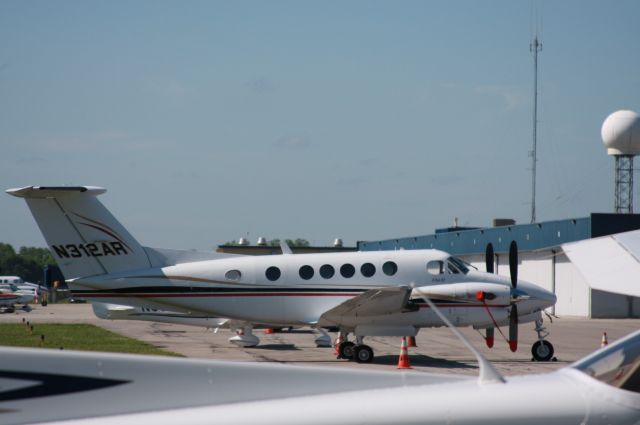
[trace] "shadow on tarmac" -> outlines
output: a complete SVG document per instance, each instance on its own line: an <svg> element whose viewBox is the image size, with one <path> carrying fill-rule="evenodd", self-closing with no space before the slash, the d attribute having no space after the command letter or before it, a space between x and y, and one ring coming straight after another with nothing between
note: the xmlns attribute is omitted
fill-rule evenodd
<svg viewBox="0 0 640 425"><path fill-rule="evenodd" d="M429 356L417 354L412 354L410 357L410 361L411 365L418 366L433 367L447 369L478 369L477 365L469 364L457 361L438 358L434 358ZM396 365L398 362L398 355L381 355L383 356L378 356L373 359L373 364L392 365Z"/></svg>
<svg viewBox="0 0 640 425"><path fill-rule="evenodd" d="M266 344L262 345L262 344L255 347L246 347L255 350L265 350L288 351L298 351L301 349L297 348L294 344Z"/></svg>

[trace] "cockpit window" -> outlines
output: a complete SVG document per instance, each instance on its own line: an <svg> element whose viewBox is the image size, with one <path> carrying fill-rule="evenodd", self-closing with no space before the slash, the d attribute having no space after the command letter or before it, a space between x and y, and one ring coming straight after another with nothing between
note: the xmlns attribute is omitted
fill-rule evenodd
<svg viewBox="0 0 640 425"><path fill-rule="evenodd" d="M615 387L634 392L640 393L640 331L610 346L606 349L576 363L572 367L585 373L593 378Z"/></svg>
<svg viewBox="0 0 640 425"><path fill-rule="evenodd" d="M459 259L455 257L449 257L448 261L449 263L449 269L451 270L452 268L452 263L453 265L453 269L458 271L451 271L452 274L453 273L460 273L467 274L469 271L468 267L464 264L464 262Z"/></svg>
<svg viewBox="0 0 640 425"><path fill-rule="evenodd" d="M443 261L438 260L434 260L427 263L427 272L432 275L439 275L444 273L444 265Z"/></svg>

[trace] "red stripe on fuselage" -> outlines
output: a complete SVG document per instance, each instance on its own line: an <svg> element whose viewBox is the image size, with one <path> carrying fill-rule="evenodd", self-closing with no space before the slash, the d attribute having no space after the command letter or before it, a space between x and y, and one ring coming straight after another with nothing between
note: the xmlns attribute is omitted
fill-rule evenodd
<svg viewBox="0 0 640 425"><path fill-rule="evenodd" d="M437 307L486 307L482 304L461 304L455 303L457 304L436 304ZM499 307L509 307L509 305L489 305L488 307L490 308ZM430 308L429 304L423 303L425 304L417 304L419 307L424 308Z"/></svg>
<svg viewBox="0 0 640 425"><path fill-rule="evenodd" d="M308 293L244 293L240 294L236 293L222 294L211 294L207 293L201 294L149 294L115 293L85 294L74 292L74 297L89 298L120 298L124 297L145 298L173 298L196 297L241 297L254 296L258 297L287 296L319 296L323 297L328 296L346 296L353 297L360 294L355 294L347 293L343 294L329 293L331 294L323 293L312 294Z"/></svg>

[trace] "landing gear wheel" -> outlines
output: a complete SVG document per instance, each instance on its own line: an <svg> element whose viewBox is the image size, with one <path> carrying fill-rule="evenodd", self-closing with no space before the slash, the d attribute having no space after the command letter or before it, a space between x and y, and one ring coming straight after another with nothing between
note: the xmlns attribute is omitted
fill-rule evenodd
<svg viewBox="0 0 640 425"><path fill-rule="evenodd" d="M344 341L346 342L342 342L339 346L339 358L347 359L352 360L354 356L354 348L355 344L353 342L349 341Z"/></svg>
<svg viewBox="0 0 640 425"><path fill-rule="evenodd" d="M541 340L543 341L538 341L533 344L531 351L533 358L537 361L548 361L552 358L554 353L554 349L551 343L545 340Z"/></svg>
<svg viewBox="0 0 640 425"><path fill-rule="evenodd" d="M354 359L359 363L371 363L374 357L373 350L369 346L365 345L359 345L354 348Z"/></svg>

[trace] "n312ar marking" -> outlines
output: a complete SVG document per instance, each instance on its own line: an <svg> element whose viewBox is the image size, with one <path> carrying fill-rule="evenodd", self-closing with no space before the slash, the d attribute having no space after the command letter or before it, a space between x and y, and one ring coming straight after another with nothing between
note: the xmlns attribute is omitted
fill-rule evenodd
<svg viewBox="0 0 640 425"><path fill-rule="evenodd" d="M127 255L128 251L122 243L114 241L110 242L104 242L84 244L77 244L55 245L50 246L59 258L99 257L114 255Z"/></svg>

